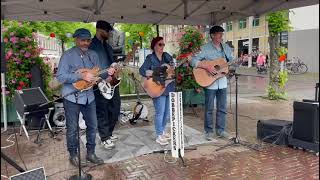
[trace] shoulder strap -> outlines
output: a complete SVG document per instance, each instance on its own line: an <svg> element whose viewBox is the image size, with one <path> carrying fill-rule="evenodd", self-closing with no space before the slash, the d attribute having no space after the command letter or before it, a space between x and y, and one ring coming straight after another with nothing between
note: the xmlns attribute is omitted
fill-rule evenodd
<svg viewBox="0 0 320 180"><path fill-rule="evenodd" d="M226 61L229 62L230 61L227 56L224 50L223 45L224 44L220 43L221 44L221 48L225 56Z"/></svg>

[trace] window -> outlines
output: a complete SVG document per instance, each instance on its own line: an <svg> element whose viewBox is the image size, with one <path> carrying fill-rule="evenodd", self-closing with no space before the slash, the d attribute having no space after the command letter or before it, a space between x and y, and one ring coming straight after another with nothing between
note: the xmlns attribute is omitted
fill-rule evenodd
<svg viewBox="0 0 320 180"><path fill-rule="evenodd" d="M260 22L260 20L259 16L255 17L254 17L252 26L255 27L259 26Z"/></svg>
<svg viewBox="0 0 320 180"><path fill-rule="evenodd" d="M288 32L286 31L279 33L279 42L280 46L286 47L287 49L288 45Z"/></svg>
<svg viewBox="0 0 320 180"><path fill-rule="evenodd" d="M227 22L226 25L226 30L227 32L232 31L232 22L230 21L231 22Z"/></svg>
<svg viewBox="0 0 320 180"><path fill-rule="evenodd" d="M244 19L240 19L239 22L239 29L245 29L246 27L247 22L245 21L247 21L246 18Z"/></svg>

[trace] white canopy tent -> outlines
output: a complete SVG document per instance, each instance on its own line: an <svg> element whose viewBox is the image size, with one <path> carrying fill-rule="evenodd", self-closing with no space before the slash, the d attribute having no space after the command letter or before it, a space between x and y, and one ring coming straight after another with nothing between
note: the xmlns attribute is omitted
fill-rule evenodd
<svg viewBox="0 0 320 180"><path fill-rule="evenodd" d="M260 15L268 12L286 9L290 9L310 5L319 4L319 0L1 0L1 19L36 21L67 21L90 22L94 22L101 19L114 23L137 23L148 24L195 25L212 25L244 17ZM7 122L5 94L4 73L1 73L2 95L4 118L4 123L5 131L7 128Z"/></svg>
<svg viewBox="0 0 320 180"><path fill-rule="evenodd" d="M2 19L11 19L35 21L76 21L93 22L102 19L110 22L125 23L163 24L180 25L209 25L218 24L230 20L263 14L267 12L286 9L290 9L310 5L319 4L319 0L5 0L1 0Z"/></svg>

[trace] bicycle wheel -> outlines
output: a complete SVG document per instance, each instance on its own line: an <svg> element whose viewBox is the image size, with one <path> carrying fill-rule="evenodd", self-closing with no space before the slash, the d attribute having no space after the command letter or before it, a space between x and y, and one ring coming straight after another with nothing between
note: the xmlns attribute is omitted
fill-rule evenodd
<svg viewBox="0 0 320 180"><path fill-rule="evenodd" d="M293 65L290 70L291 72L291 74L299 74L299 66L297 65Z"/></svg>
<svg viewBox="0 0 320 180"><path fill-rule="evenodd" d="M300 64L298 67L298 72L299 74L303 74L307 72L308 70L308 68L306 64Z"/></svg>

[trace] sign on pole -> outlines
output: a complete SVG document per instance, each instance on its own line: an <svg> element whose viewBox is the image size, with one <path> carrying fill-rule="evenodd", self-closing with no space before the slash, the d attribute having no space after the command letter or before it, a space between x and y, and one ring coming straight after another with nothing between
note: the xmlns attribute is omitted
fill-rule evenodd
<svg viewBox="0 0 320 180"><path fill-rule="evenodd" d="M183 119L183 113L182 96L182 92L170 92L169 96L170 102L170 112L171 132L171 147L172 157L178 158L184 156L184 146Z"/></svg>

